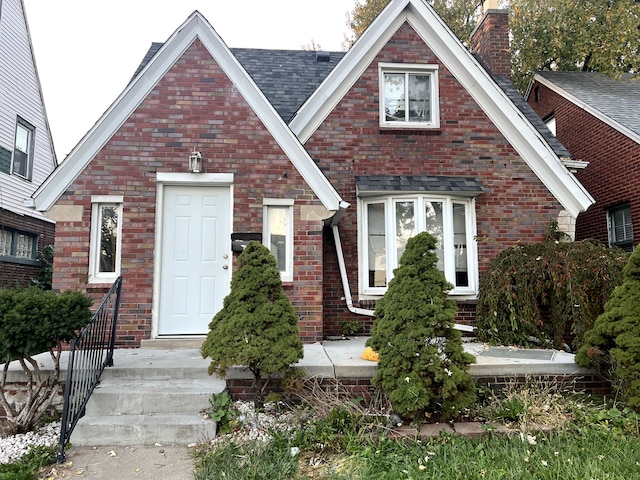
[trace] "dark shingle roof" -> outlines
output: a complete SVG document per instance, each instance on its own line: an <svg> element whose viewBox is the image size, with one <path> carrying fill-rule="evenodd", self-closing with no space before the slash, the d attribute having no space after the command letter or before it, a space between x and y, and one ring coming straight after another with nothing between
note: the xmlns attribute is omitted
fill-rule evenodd
<svg viewBox="0 0 640 480"><path fill-rule="evenodd" d="M356 176L356 181L357 193L360 195L369 193L397 191L426 192L436 193L438 192L457 193L461 195L465 195L474 196L483 192L483 188L478 178L468 177L438 176L403 176L381 175L365 175L363 176Z"/></svg>
<svg viewBox="0 0 640 480"><path fill-rule="evenodd" d="M232 48L231 51L274 107L280 116L288 123L302 105L312 94L344 55L344 52L321 52L302 50L277 50L238 48ZM154 42L148 51L133 77L134 79L164 44Z"/></svg>
<svg viewBox="0 0 640 480"><path fill-rule="evenodd" d="M564 145L553 135L539 115L535 112L507 77L502 75L497 75L492 77L498 85L535 128L543 137L551 147L556 155L560 158L571 158L571 155Z"/></svg>
<svg viewBox="0 0 640 480"><path fill-rule="evenodd" d="M580 101L621 125L640 135L640 110L638 106L640 99L640 79L634 79L629 75L625 75L620 78L611 78L596 72L592 72L542 71L537 74L568 93Z"/></svg>

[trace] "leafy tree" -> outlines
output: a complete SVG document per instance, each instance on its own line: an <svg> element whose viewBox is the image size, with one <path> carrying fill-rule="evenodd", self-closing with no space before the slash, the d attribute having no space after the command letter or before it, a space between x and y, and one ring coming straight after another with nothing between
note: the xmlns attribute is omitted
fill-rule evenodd
<svg viewBox="0 0 640 480"><path fill-rule="evenodd" d="M0 289L0 358L4 363L0 384L2 391L0 398L0 405L4 410L9 424L13 433L29 431L37 420L48 410L58 392L60 369L59 363L63 344L77 338L77 333L90 322L92 299L79 292L66 291L60 294L35 288L27 289ZM15 398L10 392L16 388L7 383L9 363L17 359L25 374L26 389L24 396ZM41 371L40 366L33 356L48 351L54 363L54 375L46 375Z"/></svg>
<svg viewBox="0 0 640 480"><path fill-rule="evenodd" d="M576 363L586 367L596 367L601 370L612 370L613 377L619 381L623 396L635 411L640 411L640 245L635 248L623 270L624 279L622 285L615 289L603 312L597 319L593 328L585 335L585 343L576 356Z"/></svg>
<svg viewBox="0 0 640 480"><path fill-rule="evenodd" d="M482 4L482 0L428 0L428 2L442 18L462 42L468 45L468 40L475 26ZM347 25L352 32L352 36L346 39L347 46L352 45L362 34L375 18L386 6L390 0L362 0L356 0L355 9L347 15Z"/></svg>
<svg viewBox="0 0 640 480"><path fill-rule="evenodd" d="M475 360L473 356L464 352L460 332L453 327L457 304L447 296L447 291L453 288L436 266L438 259L435 251L436 239L425 231L410 239L385 295L376 305L376 315L368 345L379 353L380 359L377 372L371 382L386 391L394 410L403 417L418 421L426 415L437 413L444 419L453 417L475 403L475 386L467 368Z"/></svg>
<svg viewBox="0 0 640 480"><path fill-rule="evenodd" d="M232 277L230 294L225 298L222 310L216 314L209 326L209 332L202 346L202 356L212 358L208 374L216 373L224 377L228 368L234 365L245 365L253 375L254 402L257 408L262 408L264 394L269 381L273 376L287 372L292 364L303 357L303 349L297 326L297 315L289 299L283 291L282 284L275 259L267 248L257 241L250 241L238 259L239 269Z"/></svg>
<svg viewBox="0 0 640 480"><path fill-rule="evenodd" d="M511 0L510 17L513 82L521 91L525 90L534 72L540 70L596 71L609 75L638 71L640 67L640 38L638 30L640 23L640 2L634 0Z"/></svg>
<svg viewBox="0 0 640 480"><path fill-rule="evenodd" d="M582 345L585 332L591 328L613 290L622 280L622 269L628 257L622 250L609 248L601 243L592 241L560 242L556 237L553 224L546 241L527 245L516 245L501 252L493 261L480 280L477 314L478 336L480 340L495 344L531 346L532 339L551 342L555 347L561 347L569 337L573 336L573 344L576 349Z"/></svg>

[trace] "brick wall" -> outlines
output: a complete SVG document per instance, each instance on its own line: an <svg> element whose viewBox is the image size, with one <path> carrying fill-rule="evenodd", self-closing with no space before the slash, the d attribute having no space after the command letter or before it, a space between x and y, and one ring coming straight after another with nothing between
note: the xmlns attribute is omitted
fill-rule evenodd
<svg viewBox="0 0 640 480"><path fill-rule="evenodd" d="M141 339L150 338L151 328L156 201L156 172L186 172L187 157L194 148L202 153L204 171L208 173L233 173L234 218L232 231L263 233L263 198L294 198L295 257L294 281L285 287L299 316L301 337L306 343L322 339L322 221L304 219L300 208L320 203L268 132L200 42L196 41L185 53L102 149L58 201L59 205L80 205L83 210L81 221L59 221L55 265L55 289L85 289L98 300L107 290L87 285L89 258L91 195L123 195L122 273L123 285L117 344L121 346L138 346Z"/></svg>
<svg viewBox="0 0 640 480"><path fill-rule="evenodd" d="M640 225L640 154L640 145L558 94L544 85L535 84L528 100L533 109L543 118L555 114L557 133L557 137L569 151L574 159L586 161L590 164L576 176L597 202L585 212L579 215L576 224L576 240L592 238L608 244L607 219L607 209L626 202L630 202L632 219L636 225ZM639 236L635 235L637 245Z"/></svg>
<svg viewBox="0 0 640 480"><path fill-rule="evenodd" d="M455 78L426 46L412 28L405 23L375 58L373 62L305 145L340 194L351 206L341 220L339 226L351 291L355 306L373 306L375 302L360 300L358 293L357 210L358 206L354 176L367 174L408 175L440 175L479 177L485 191L476 199L479 269L483 272L500 251L519 242L528 243L542 240L551 220L556 218L562 208ZM380 128L378 118L378 66L380 62L439 64L439 81L441 129L431 131L405 131ZM343 321L356 320L369 323L370 319L352 314L346 309L331 231L324 235L324 303L326 334L337 334ZM467 306L461 308L460 321L471 323L473 314Z"/></svg>
<svg viewBox="0 0 640 480"><path fill-rule="evenodd" d="M492 74L511 76L510 50L508 10L489 10L483 14L479 23L472 33L470 40L470 50L479 56L482 61Z"/></svg>
<svg viewBox="0 0 640 480"><path fill-rule="evenodd" d="M54 244L55 226L53 223L24 215L19 215L5 209L0 209L0 226L27 233L37 235L37 251L41 253L45 246ZM40 265L31 265L10 261L4 261L0 260L0 287L29 286L31 279L39 279L40 271Z"/></svg>

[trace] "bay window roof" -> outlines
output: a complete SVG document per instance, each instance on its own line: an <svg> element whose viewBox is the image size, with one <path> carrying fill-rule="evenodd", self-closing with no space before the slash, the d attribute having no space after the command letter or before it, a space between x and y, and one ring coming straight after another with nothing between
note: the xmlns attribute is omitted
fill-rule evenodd
<svg viewBox="0 0 640 480"><path fill-rule="evenodd" d="M356 181L357 195L361 197L393 192L419 192L456 195L458 196L475 197L481 194L484 190L479 179L473 177L443 176L432 176L410 175L405 176L383 175L363 175L361 176L356 176Z"/></svg>

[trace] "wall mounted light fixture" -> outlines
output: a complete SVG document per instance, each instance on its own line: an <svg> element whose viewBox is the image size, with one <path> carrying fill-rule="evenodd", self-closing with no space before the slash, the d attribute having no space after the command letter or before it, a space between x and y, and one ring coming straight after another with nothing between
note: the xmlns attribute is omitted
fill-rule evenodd
<svg viewBox="0 0 640 480"><path fill-rule="evenodd" d="M188 164L188 171L192 173L198 173L202 172L202 158L201 153L194 150L189 157Z"/></svg>

